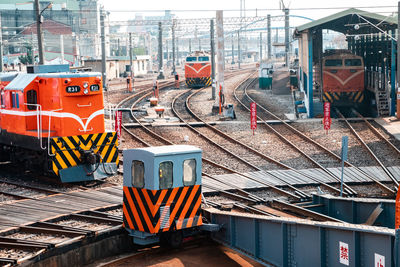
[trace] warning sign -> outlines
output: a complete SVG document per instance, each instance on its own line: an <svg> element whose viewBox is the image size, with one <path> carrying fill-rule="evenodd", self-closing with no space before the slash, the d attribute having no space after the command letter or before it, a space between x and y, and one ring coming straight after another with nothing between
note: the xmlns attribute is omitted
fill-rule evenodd
<svg viewBox="0 0 400 267"><path fill-rule="evenodd" d="M348 244L343 242L339 242L339 257L340 263L348 266L349 264L349 253Z"/></svg>
<svg viewBox="0 0 400 267"><path fill-rule="evenodd" d="M122 111L118 111L117 109L115 116L115 130L117 134L117 135L119 141L121 137L121 133L122 117Z"/></svg>
<svg viewBox="0 0 400 267"><path fill-rule="evenodd" d="M385 267L385 257L382 255L375 253L375 263L374 267Z"/></svg>
<svg viewBox="0 0 400 267"><path fill-rule="evenodd" d="M323 120L324 130L328 131L330 129L331 123L331 118L330 114L331 106L330 102L325 102L324 105L324 115Z"/></svg>
<svg viewBox="0 0 400 267"><path fill-rule="evenodd" d="M253 102L250 104L251 124L251 128L253 131L253 133L254 135L254 131L257 127L257 117L256 104L257 103Z"/></svg>

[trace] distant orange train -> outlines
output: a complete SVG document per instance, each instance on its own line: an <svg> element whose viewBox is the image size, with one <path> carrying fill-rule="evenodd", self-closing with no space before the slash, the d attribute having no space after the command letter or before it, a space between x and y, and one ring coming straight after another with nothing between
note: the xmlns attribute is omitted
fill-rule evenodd
<svg viewBox="0 0 400 267"><path fill-rule="evenodd" d="M47 73L0 73L0 160L10 160L18 164L22 164L30 168L43 169L59 177L62 182L78 182L105 178L115 173L118 163L118 141L115 132L105 132L103 95L102 88L102 82L100 73L70 73L68 68L65 72ZM46 66L50 71L52 67Z"/></svg>
<svg viewBox="0 0 400 267"><path fill-rule="evenodd" d="M336 106L345 106L361 104L364 100L364 63L362 57L352 54L347 50L328 50L325 54L322 61L323 81L323 102L329 102Z"/></svg>
<svg viewBox="0 0 400 267"><path fill-rule="evenodd" d="M209 86L211 86L211 65L210 54L202 51L197 51L186 57L185 68L185 75L186 83L189 88L199 88Z"/></svg>

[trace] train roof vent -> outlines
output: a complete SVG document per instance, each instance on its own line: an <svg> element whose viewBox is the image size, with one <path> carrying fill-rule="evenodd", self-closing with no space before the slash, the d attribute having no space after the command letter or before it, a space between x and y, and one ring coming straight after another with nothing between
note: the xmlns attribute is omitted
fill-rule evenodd
<svg viewBox="0 0 400 267"><path fill-rule="evenodd" d="M35 65L27 66L27 73L52 73L69 72L70 70L69 65L67 64L61 64L59 65Z"/></svg>

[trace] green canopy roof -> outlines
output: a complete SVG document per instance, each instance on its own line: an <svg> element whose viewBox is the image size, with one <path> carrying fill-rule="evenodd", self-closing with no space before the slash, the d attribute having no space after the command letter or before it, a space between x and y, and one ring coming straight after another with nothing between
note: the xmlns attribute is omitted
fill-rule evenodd
<svg viewBox="0 0 400 267"><path fill-rule="evenodd" d="M395 29L397 26L397 17L389 16L384 16L379 14L373 13L368 12L353 8L348 9L323 18L304 24L296 28L295 33L296 35L306 30L323 29L328 29L346 34L357 34L375 33L380 31L372 25L378 25L379 29L386 31L387 30ZM358 30L354 27L356 24L360 26Z"/></svg>

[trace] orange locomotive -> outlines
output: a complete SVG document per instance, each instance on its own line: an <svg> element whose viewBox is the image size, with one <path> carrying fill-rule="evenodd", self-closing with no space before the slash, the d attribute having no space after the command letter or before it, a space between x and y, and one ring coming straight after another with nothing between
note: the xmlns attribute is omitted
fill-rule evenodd
<svg viewBox="0 0 400 267"><path fill-rule="evenodd" d="M193 146L183 145L153 147L127 150L123 150L124 160L123 205L123 225L133 237L134 243L144 245L166 240L173 246L177 246L182 240L183 236L188 235L198 230L202 224L201 205L201 150Z"/></svg>
<svg viewBox="0 0 400 267"><path fill-rule="evenodd" d="M322 66L323 74L323 102L330 102L336 106L360 105L364 99L364 65L362 57L352 54L347 50L328 50L322 60L323 68Z"/></svg>
<svg viewBox="0 0 400 267"><path fill-rule="evenodd" d="M209 53L198 51L186 57L185 68L185 75L186 83L189 88L199 88L211 85L211 62Z"/></svg>
<svg viewBox="0 0 400 267"><path fill-rule="evenodd" d="M7 81L0 84L0 151L2 158L37 169L41 168L58 176L62 182L74 182L98 179L102 179L115 173L118 162L117 140L116 133L105 133L103 95L101 77L100 73L77 73L63 72L69 70L68 66L35 66L37 73L1 74L0 79ZM40 73L43 69L53 71L63 71L51 73Z"/></svg>

